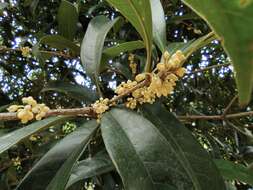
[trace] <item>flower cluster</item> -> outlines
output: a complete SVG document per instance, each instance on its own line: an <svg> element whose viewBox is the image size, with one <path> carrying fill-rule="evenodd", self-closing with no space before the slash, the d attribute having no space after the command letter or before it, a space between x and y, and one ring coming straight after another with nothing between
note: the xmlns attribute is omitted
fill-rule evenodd
<svg viewBox="0 0 253 190"><path fill-rule="evenodd" d="M20 49L22 53L22 56L25 57L29 57L30 55L31 49L28 47L21 47Z"/></svg>
<svg viewBox="0 0 253 190"><path fill-rule="evenodd" d="M140 74L135 77L135 81L127 81L127 83L123 82L116 88L115 93L121 95L128 91L132 88L138 84L136 83L143 81L148 75L150 79L149 85L137 89L132 92L131 97L127 97L126 107L131 109L135 109L138 104L149 103L153 104L157 97L165 96L165 97L172 93L176 85L176 81L185 74L186 71L185 68L181 67L186 58L181 51L178 51L174 54L171 57L167 51L163 55L163 62L157 64L156 69L151 73L144 73Z"/></svg>
<svg viewBox="0 0 253 190"><path fill-rule="evenodd" d="M134 60L134 54L130 54L128 58L129 62L129 66L133 75L136 75L137 71L137 65Z"/></svg>
<svg viewBox="0 0 253 190"><path fill-rule="evenodd" d="M22 98L22 101L24 105L14 105L10 106L7 110L10 112L17 112L17 117L22 120L21 121L22 123L26 123L34 118L37 120L40 120L47 115L45 114L51 109L44 104L38 104L36 100L35 100L30 96L31 97L26 97Z"/></svg>
<svg viewBox="0 0 253 190"><path fill-rule="evenodd" d="M108 110L110 105L109 104L109 100L107 97L106 99L100 98L100 99L95 102L95 103L91 105L97 115L97 116L99 122L102 114L103 113Z"/></svg>

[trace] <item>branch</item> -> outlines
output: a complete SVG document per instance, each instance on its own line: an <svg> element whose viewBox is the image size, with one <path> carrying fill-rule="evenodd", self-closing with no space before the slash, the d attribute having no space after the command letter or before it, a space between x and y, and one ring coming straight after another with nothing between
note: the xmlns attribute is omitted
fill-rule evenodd
<svg viewBox="0 0 253 190"><path fill-rule="evenodd" d="M62 52L52 51L39 50L40 53L44 53L51 54L53 56L59 56L67 59L71 59L74 58L74 57L68 54ZM0 52L5 52L9 51L16 52L21 52L21 49L17 48L13 49L15 48L9 48L5 46L0 46Z"/></svg>
<svg viewBox="0 0 253 190"><path fill-rule="evenodd" d="M213 68L226 67L232 64L228 63L223 63L225 64L220 64L207 67L203 69L201 69L195 70L191 72L186 74L186 75L190 75L195 74L201 72L202 72L213 69Z"/></svg>
<svg viewBox="0 0 253 190"><path fill-rule="evenodd" d="M222 115L222 116L225 120L227 114L229 110L235 102L237 100L238 96L237 94L235 97L234 95L234 97L227 106L224 111Z"/></svg>
<svg viewBox="0 0 253 190"><path fill-rule="evenodd" d="M92 107L86 107L82 108L66 109L59 109L49 110L45 117L56 116L60 115L77 116L94 117L96 117L96 115ZM18 116L17 118L17 113L0 113L0 120L2 121L19 120Z"/></svg>
<svg viewBox="0 0 253 190"><path fill-rule="evenodd" d="M46 115L45 118L47 117L54 116L62 115L75 116L83 116L87 117L96 118L97 115L92 107L84 107L82 108L64 109L59 109L49 110ZM135 86L124 93L120 95L114 97L108 102L111 104L118 101L124 97L127 96L137 89L145 86L149 84L150 83L150 79L148 76L145 80L139 83ZM18 116L17 118L17 113L0 113L0 121L4 121L19 120Z"/></svg>
<svg viewBox="0 0 253 190"><path fill-rule="evenodd" d="M212 115L208 116L204 115L190 115L182 116L178 116L176 117L180 120L224 120L223 114L221 115ZM232 119L244 117L251 116L253 115L253 111L249 111L251 112L241 112L232 114L228 114L226 115L226 119Z"/></svg>

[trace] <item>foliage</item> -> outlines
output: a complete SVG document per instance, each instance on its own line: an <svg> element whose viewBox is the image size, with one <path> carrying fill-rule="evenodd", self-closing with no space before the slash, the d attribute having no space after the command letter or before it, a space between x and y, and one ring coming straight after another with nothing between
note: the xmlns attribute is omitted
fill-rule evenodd
<svg viewBox="0 0 253 190"><path fill-rule="evenodd" d="M32 121L33 117L25 120L25 125L19 121L6 121L2 119L6 116L17 119L15 113L0 113L0 188L4 190L10 189L61 190L103 189L107 190L118 189L146 189L176 190L191 189L202 190L249 189L253 184L252 173L253 142L250 93L252 85L252 31L252 1L224 0L218 2L210 0L200 1L185 0L182 2L178 0L89 0L83 1L65 0L49 1L27 0L18 2L3 0L0 4L0 112L6 112L6 108L13 108L20 113L20 103L24 97L33 96L43 108L47 106L51 108L43 113L43 117L48 117L39 121ZM240 104L234 104L238 93ZM34 117L32 104L28 109ZM239 112L239 117L229 114ZM236 84L232 72L235 71ZM50 116L63 114L68 116ZM80 112L86 109L90 112ZM248 106L243 109L240 105ZM24 105L21 110L26 110Z"/></svg>

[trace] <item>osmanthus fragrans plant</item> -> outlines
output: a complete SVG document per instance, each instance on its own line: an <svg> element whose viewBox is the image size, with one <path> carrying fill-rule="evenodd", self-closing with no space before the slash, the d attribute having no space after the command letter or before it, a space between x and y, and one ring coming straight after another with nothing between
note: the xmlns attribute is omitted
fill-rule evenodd
<svg viewBox="0 0 253 190"><path fill-rule="evenodd" d="M222 0L218 1L210 0L184 0L183 2L191 8L207 22L213 31L196 40L185 43L168 44L166 37L166 22L163 8L159 0L106 0L121 16L110 19L103 15L94 17L89 24L82 42L75 42L76 27L79 11L77 6L65 0L62 0L58 12L58 34L45 36L41 38L38 44L33 47L32 52L37 59L42 61L53 55L67 57L79 55L85 71L96 87L96 92L86 90L81 91L83 96L92 97L93 102L82 108L60 109L54 110L30 97L23 97L21 105L13 105L8 108L10 113L1 113L0 118L8 120L19 120L23 123L32 122L28 125L10 133L0 137L0 154L21 141L46 128L70 120L84 118L80 126L53 146L30 170L15 189L22 190L32 189L45 190L81 189L76 185L83 181L93 179L91 183L86 184L86 189L167 190L181 190L185 189L204 190L223 190L231 188L225 182L237 180L253 185L252 172L242 165L236 164L223 160L213 160L209 154L198 142L191 133L163 103L163 98L170 96L173 92L178 80L182 79L186 71L183 66L194 52L214 40L220 40L233 65L238 89L239 101L242 107L249 102L252 89L253 77L253 26L253 5L250 0ZM137 66L135 54L128 56L132 73L124 75L126 79L115 88L115 96L107 97L101 90L100 78L101 72L106 72L109 65L108 60L130 51L140 50L145 56ZM139 40L120 42L111 47L105 47L106 37L110 30L115 30L126 20L131 24L139 35ZM41 44L47 47L54 48L61 52L52 52L40 50ZM30 56L31 51L27 46L20 49L23 56ZM65 86L66 90L79 91L73 86ZM119 176L117 181L112 180L111 175ZM91 155L91 149L95 147L97 151ZM103 176L104 184L100 184L100 176ZM117 72L125 72L116 67ZM53 90L61 86L55 85Z"/></svg>

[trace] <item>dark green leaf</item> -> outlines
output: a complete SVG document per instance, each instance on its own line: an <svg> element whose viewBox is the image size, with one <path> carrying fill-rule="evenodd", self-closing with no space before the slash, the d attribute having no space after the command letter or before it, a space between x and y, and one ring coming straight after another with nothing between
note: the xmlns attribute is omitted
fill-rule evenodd
<svg viewBox="0 0 253 190"><path fill-rule="evenodd" d="M140 34L144 42L145 46L147 50L147 63L151 63L152 40L152 17L151 10L150 1L144 0L134 0L136 1L130 0L107 0L110 4L116 8L123 16L127 18L130 22ZM145 68L149 70L151 65L145 65L149 68Z"/></svg>
<svg viewBox="0 0 253 190"><path fill-rule="evenodd" d="M217 169L207 153L202 148L187 130L170 114L166 110L162 109L158 112L155 110L151 110L144 112L149 114L148 118L153 118L152 123L143 117L133 112L122 109L113 109L102 118L101 126L102 134L106 148L117 170L121 176L126 189L173 189L217 189L221 190L225 189L224 183Z"/></svg>
<svg viewBox="0 0 253 190"><path fill-rule="evenodd" d="M236 75L235 74L239 95L239 100L242 106L249 102L253 85L253 34L252 36L253 30L253 3L242 4L247 1L241 1L237 0L231 1L219 0L221 1L207 0L184 0L185 3L199 14L202 18L206 20L218 36L231 59L235 69Z"/></svg>
<svg viewBox="0 0 253 190"><path fill-rule="evenodd" d="M69 187L75 183L81 180L100 175L111 171L114 170L114 167L108 155L104 152L103 153L99 153L93 157L79 162L74 166L72 170L71 175L68 182L67 187Z"/></svg>
<svg viewBox="0 0 253 190"><path fill-rule="evenodd" d="M112 58L117 56L121 54L119 53L131 51L138 49L140 49L144 48L144 45L142 41L130 41L132 42L127 42L116 45L116 46L104 49L103 54Z"/></svg>
<svg viewBox="0 0 253 190"><path fill-rule="evenodd" d="M225 179L230 180L237 180L243 182L244 182L253 186L253 171L248 169L244 166L240 164L236 164L232 162L225 160L219 159L214 160L214 161L216 165Z"/></svg>
<svg viewBox="0 0 253 190"><path fill-rule="evenodd" d="M166 35L166 24L164 12L162 5L160 1L161 0L150 0L152 13L153 32L153 39L156 44L159 48L161 52L164 52L167 42Z"/></svg>
<svg viewBox="0 0 253 190"><path fill-rule="evenodd" d="M155 189L153 182L146 165L143 163L143 159L140 154L143 151L143 155L146 151L150 152L144 146L148 141L152 142L149 135L151 132L147 134L145 133L149 131L144 131L140 129L139 132L146 132L141 134L145 134L145 138L137 139L130 138L128 132L131 132L133 136L134 133L140 135L137 129L147 123L150 124L141 117L131 112L119 109L113 109L106 113L102 119L101 126L102 134L106 148L113 162L123 181L126 190L141 190L139 189L151 190ZM146 150L137 150L137 148L142 148ZM146 130L150 127L146 125ZM130 141L134 140L134 142Z"/></svg>
<svg viewBox="0 0 253 190"><path fill-rule="evenodd" d="M158 103L154 105L145 105L143 108L143 112L146 118L150 120L159 132L158 133L160 137L156 138L162 138L165 144L159 146L166 146L165 150L169 156L164 160L170 161L170 165L168 161L168 163L162 167L158 171L165 176L168 175L166 172L170 173L172 180L169 181L179 189L202 189L209 190L217 189L221 190L225 189L224 183L215 165L211 159L209 155L198 143L194 138L190 132L163 106ZM164 158L158 158L162 160ZM161 157L161 154L158 155ZM146 137L146 133L144 133Z"/></svg>
<svg viewBox="0 0 253 190"><path fill-rule="evenodd" d="M78 159L80 155L83 151L89 140L91 136L97 128L98 124L94 120L89 122L84 123L82 126L59 142L41 158L25 177L19 185L17 190L26 190L31 188L29 187L33 187L33 190L63 190L68 182L68 179L71 173L71 170L74 164Z"/></svg>
<svg viewBox="0 0 253 190"><path fill-rule="evenodd" d="M81 47L81 59L82 63L86 69L87 74L93 78L94 77L98 77L100 69L101 60L105 38L107 34L112 27L117 21L119 19L110 20L104 16L98 16L94 18L90 21L90 22L83 40Z"/></svg>
<svg viewBox="0 0 253 190"><path fill-rule="evenodd" d="M49 45L50 47L55 48L61 51L65 49L69 49L70 51L76 55L79 55L80 51L80 47L76 45L76 44L62 36L58 35L46 35L40 39L40 43L43 44Z"/></svg>
<svg viewBox="0 0 253 190"><path fill-rule="evenodd" d="M73 40L74 37L76 32L78 19L78 13L77 9L73 4L66 0L62 0L58 11L58 24L59 34L70 40Z"/></svg>
<svg viewBox="0 0 253 190"><path fill-rule="evenodd" d="M58 92L65 93L71 97L78 100L82 101L91 102L95 101L98 97L95 91L92 90L84 86L79 85L77 84L73 84L68 82L60 81L53 81L55 82L50 82L46 87L42 89L42 92L50 91L54 91Z"/></svg>
<svg viewBox="0 0 253 190"><path fill-rule="evenodd" d="M14 131L5 135L0 137L0 154L11 147L12 146L16 144L25 138L28 137L38 131L46 128L55 124L60 123L69 119L69 117L52 117L39 121L37 121L27 126L20 129Z"/></svg>

